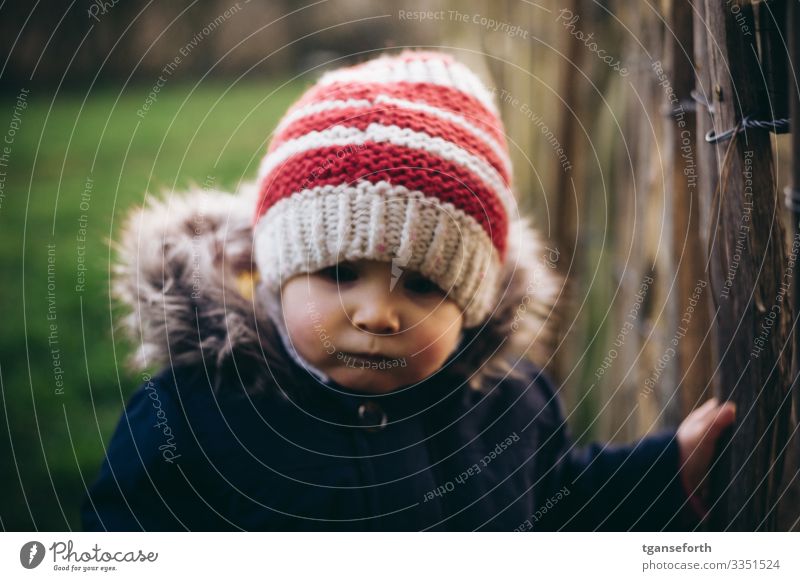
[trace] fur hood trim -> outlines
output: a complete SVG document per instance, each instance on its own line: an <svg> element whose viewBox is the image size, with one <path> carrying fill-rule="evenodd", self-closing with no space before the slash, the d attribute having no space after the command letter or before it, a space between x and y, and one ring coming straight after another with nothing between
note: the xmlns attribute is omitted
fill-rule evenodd
<svg viewBox="0 0 800 581"><path fill-rule="evenodd" d="M297 372L282 346L278 332L268 314L278 299L258 286L252 294L242 284L242 275L254 272L251 223L256 191L255 183L247 183L235 194L196 187L160 198L146 197L144 206L129 213L118 242L112 284L113 296L126 307L122 325L136 348L130 364L139 370L167 366L202 365L216 387L244 385L248 391L258 391L275 382L275 373L291 374ZM497 306L483 325L467 330L461 352L450 362L451 370L478 390L514 371L521 359L529 360L543 368L550 356L554 339L555 302L561 292L563 279L556 273L556 251L547 248L527 218L516 218L511 221L508 258L501 274Z"/></svg>

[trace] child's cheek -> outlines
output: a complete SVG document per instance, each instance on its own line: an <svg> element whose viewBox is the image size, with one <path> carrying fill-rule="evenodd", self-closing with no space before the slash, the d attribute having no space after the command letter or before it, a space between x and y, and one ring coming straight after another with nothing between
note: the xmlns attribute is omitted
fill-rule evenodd
<svg viewBox="0 0 800 581"><path fill-rule="evenodd" d="M317 328L323 326L317 307L303 284L294 284L286 288L283 300L284 318L289 336L295 348L299 351L301 355L313 363L319 359L320 342L317 336Z"/></svg>
<svg viewBox="0 0 800 581"><path fill-rule="evenodd" d="M434 323L430 325L426 325L424 329L419 329L414 339L414 344L418 346L416 351L420 351L413 358L412 364L419 367L421 371L427 375L434 372L445 362L456 346L460 331L460 326L454 325L448 328L450 321L441 325Z"/></svg>
<svg viewBox="0 0 800 581"><path fill-rule="evenodd" d="M307 318L303 316L298 317L287 318L287 328L290 337L295 344L295 346L302 346L305 348L311 344L311 335L308 329L309 324Z"/></svg>

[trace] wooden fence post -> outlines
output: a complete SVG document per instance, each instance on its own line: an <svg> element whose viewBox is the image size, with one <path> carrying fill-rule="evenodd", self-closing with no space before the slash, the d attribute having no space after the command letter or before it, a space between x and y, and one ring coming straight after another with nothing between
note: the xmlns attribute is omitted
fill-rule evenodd
<svg viewBox="0 0 800 581"><path fill-rule="evenodd" d="M719 184L711 202L710 263L711 288L716 307L721 397L737 403L737 425L723 440L712 483L713 497L711 528L723 530L775 530L775 508L779 494L781 453L785 450L788 407L781 404L786 400L791 353L786 344L792 310L783 275L786 267L785 232L782 224L774 174L771 135L763 129L748 129L714 145L719 155ZM727 3L705 0L706 28L710 36L709 69L716 135L740 126L744 116L764 116L763 80L758 58L757 29L750 0Z"/></svg>
<svg viewBox="0 0 800 581"><path fill-rule="evenodd" d="M680 390L682 417L711 395L710 383L715 365L710 340L707 335L710 325L710 302L705 257L697 249L702 248L700 198L703 190L699 188L699 162L697 153L696 109L699 105L694 101L691 93L695 86L693 22L691 5L682 0L670 0L666 13L668 27L665 33L664 67L672 90L667 92L664 107L667 118L665 130L665 153L667 169L667 198L673 209L673 243L677 280L674 288L678 317L678 355L677 386Z"/></svg>

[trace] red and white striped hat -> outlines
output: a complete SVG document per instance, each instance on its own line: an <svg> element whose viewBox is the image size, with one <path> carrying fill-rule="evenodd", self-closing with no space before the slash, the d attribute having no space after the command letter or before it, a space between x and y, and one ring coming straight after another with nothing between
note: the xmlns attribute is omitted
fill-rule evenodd
<svg viewBox="0 0 800 581"><path fill-rule="evenodd" d="M259 197L255 217L255 260L264 284L273 291L295 274L319 270L345 260L385 260L419 272L441 287L463 309L465 329L481 324L494 307L500 269L506 258L510 215L517 210L511 187L511 167L503 127L492 94L472 71L445 53L407 50L396 56L385 55L362 64L327 72L292 106L280 122L259 170Z"/></svg>

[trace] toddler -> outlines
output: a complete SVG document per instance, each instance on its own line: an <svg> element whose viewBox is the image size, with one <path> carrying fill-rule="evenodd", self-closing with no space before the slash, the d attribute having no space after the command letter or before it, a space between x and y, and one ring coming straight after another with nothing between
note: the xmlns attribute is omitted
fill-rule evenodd
<svg viewBox="0 0 800 581"><path fill-rule="evenodd" d="M560 286L550 254L515 204L506 138L492 95L469 69L445 53L405 50L325 74L295 103L276 128L256 181L233 195L205 188L163 201L152 201L130 219L121 240L114 290L132 308L126 322L138 348L135 361L145 369L161 365L158 375L143 374L110 443L101 472L85 499L82 515L87 530L677 530L696 527L704 513L704 480L718 434L734 420L733 406L710 400L680 426L625 446L573 447L554 386L537 365Z"/></svg>

